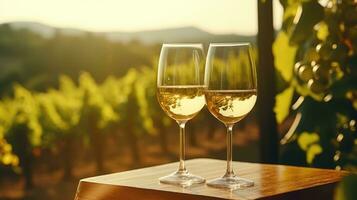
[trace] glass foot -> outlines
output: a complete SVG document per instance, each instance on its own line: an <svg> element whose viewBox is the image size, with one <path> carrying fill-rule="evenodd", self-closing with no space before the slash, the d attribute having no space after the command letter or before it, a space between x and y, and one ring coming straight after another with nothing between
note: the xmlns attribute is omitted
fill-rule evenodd
<svg viewBox="0 0 357 200"><path fill-rule="evenodd" d="M251 187L254 186L254 182L248 179L237 177L239 176L232 175L234 176L224 176L220 178L214 179L208 182L207 185L212 187L219 188L234 189Z"/></svg>
<svg viewBox="0 0 357 200"><path fill-rule="evenodd" d="M167 176L166 176L159 178L160 183L175 185L179 185L184 187L189 186L195 184L201 184L205 182L205 179L199 176L193 175L189 173L187 172L189 171L184 171L182 172L178 171L174 173Z"/></svg>

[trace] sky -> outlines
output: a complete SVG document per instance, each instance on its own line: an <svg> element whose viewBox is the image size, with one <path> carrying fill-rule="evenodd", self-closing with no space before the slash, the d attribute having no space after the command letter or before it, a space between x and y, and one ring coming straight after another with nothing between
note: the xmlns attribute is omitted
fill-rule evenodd
<svg viewBox="0 0 357 200"><path fill-rule="evenodd" d="M0 0L0 23L15 21L32 21L39 22L58 27L77 28L92 31L136 31L188 26L194 26L213 33L228 34L226 33L247 34L253 34L257 32L257 0ZM282 8L279 4L278 0L274 0L274 24L275 28L279 28L281 23Z"/></svg>

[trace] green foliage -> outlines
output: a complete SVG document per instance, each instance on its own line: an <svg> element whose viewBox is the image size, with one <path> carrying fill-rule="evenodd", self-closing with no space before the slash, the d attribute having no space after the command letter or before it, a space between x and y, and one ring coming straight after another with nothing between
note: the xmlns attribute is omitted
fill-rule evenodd
<svg viewBox="0 0 357 200"><path fill-rule="evenodd" d="M79 80L79 89L82 93L83 103L81 111L81 123L85 123L84 127L90 127L89 125L91 124L98 128L103 128L109 124L110 122L115 121L118 117L114 111L112 107L105 99L101 93L96 83L89 73L84 72L80 75Z"/></svg>
<svg viewBox="0 0 357 200"><path fill-rule="evenodd" d="M5 134L8 132L12 122L13 117L15 113L10 101L6 100L0 102L0 117L1 115L0 119L0 164L6 165L10 165L15 167L19 165L19 161L18 157L14 154L12 145L8 143L8 142L5 137Z"/></svg>
<svg viewBox="0 0 357 200"><path fill-rule="evenodd" d="M293 96L294 89L293 87L289 87L282 92L276 96L276 104L274 108L274 112L276 113L276 118L278 123L282 123L285 118L289 115L291 103L291 100Z"/></svg>
<svg viewBox="0 0 357 200"><path fill-rule="evenodd" d="M14 94L13 105L15 110L15 114L10 129L16 129L16 127L23 126L28 130L28 135L30 144L34 147L42 145L42 136L43 130L41 125L39 121L39 115L40 113L38 103L39 103L31 92L25 88L17 84L14 88ZM16 131L11 134L18 134Z"/></svg>
<svg viewBox="0 0 357 200"><path fill-rule="evenodd" d="M299 145L302 150L306 151L307 155L306 156L306 162L311 165L314 158L316 155L321 153L322 152L322 148L321 147L318 143L320 139L318 134L314 133L313 133L304 132L300 134L297 140L297 141Z"/></svg>
<svg viewBox="0 0 357 200"><path fill-rule="evenodd" d="M162 118L154 123L153 119L157 118L158 111L161 111L156 102L155 75L156 73L154 69L147 67L143 67L140 71L135 69L129 70L127 74L120 78L110 76L99 85L88 72L82 72L79 77L78 85L67 76L63 75L59 77L59 85L58 89L49 89L45 92L32 92L19 85L15 85L12 98L4 99L0 102L0 164L16 167L21 163L21 155L17 155L26 151L31 155L34 149L40 149L52 146L66 138L80 137L86 140L90 139L89 135L95 130L102 134L114 126L125 126L129 119L135 119L135 126L130 128L135 128L136 133L157 134L158 127L168 126L170 124ZM20 146L26 143L30 143L29 148L23 148ZM128 111L129 107L137 109ZM159 114L160 118L164 115Z"/></svg>
<svg viewBox="0 0 357 200"><path fill-rule="evenodd" d="M289 43L289 38L288 34L284 32L280 32L277 37L274 43L273 48L273 52L275 56L275 65L277 69L281 74L285 81L290 81L292 77L293 69L295 63L294 60L297 48L296 46L291 46Z"/></svg>
<svg viewBox="0 0 357 200"><path fill-rule="evenodd" d="M285 118L298 112L301 116L300 123L288 132L295 132L291 137L285 148L295 149L297 145L305 154L305 161L299 162L308 165L341 169L341 168L350 169L357 165L357 142L356 123L357 119L356 98L357 85L356 81L357 55L356 49L357 45L352 33L357 26L357 21L354 14L357 8L357 4L352 1L342 1L330 0L326 1L306 0L287 1L281 0L284 8L283 26L276 39L273 49L276 68L284 80L279 79L280 86L284 81L287 86L279 88L289 88L284 90L279 90L280 94L277 95L275 110L278 122L283 123Z"/></svg>
<svg viewBox="0 0 357 200"><path fill-rule="evenodd" d="M153 102L157 99L155 98L156 94L155 87L153 87L156 78L155 73L153 73L152 69L147 68L143 68L141 74L141 76L146 78L142 78L138 79L135 85L135 89L137 102L139 106L139 113L140 118L139 118L143 124L143 128L149 132L147 133L153 134L157 134L157 131L154 126L154 123L152 115L155 111L151 109Z"/></svg>
<svg viewBox="0 0 357 200"><path fill-rule="evenodd" d="M0 141L0 163L4 165L10 165L14 167L18 166L19 162L19 160L17 156L12 152L12 146L9 144L7 142L4 138L1 138Z"/></svg>

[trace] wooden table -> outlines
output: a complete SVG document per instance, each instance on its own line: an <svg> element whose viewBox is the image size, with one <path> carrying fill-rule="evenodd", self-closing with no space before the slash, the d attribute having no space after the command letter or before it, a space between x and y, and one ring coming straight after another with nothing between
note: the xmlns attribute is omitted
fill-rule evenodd
<svg viewBox="0 0 357 200"><path fill-rule="evenodd" d="M149 200L191 200L206 199L210 200L225 199L234 199L238 200L255 199L313 199L317 200L322 199L332 199L335 185L348 172L310 168L295 167L291 166L261 164L240 162L234 162L233 166L237 174L255 181L255 186L250 188L236 190L232 191L221 189L211 188L204 184L184 188L159 183L158 178L168 174L176 170L179 163L173 163L141 169L82 179L79 184L75 198L75 200L138 200L142 199ZM195 159L186 161L186 165L188 170L193 173L204 177L209 180L223 175L226 165L225 161L210 159Z"/></svg>

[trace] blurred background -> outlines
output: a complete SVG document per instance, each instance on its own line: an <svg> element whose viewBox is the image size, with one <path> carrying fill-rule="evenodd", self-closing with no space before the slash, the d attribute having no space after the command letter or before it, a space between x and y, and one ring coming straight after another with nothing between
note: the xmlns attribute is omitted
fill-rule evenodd
<svg viewBox="0 0 357 200"><path fill-rule="evenodd" d="M257 60L260 85L259 90L260 101L249 115L235 126L233 159L237 161L262 162L340 169L356 170L357 158L356 148L357 72L357 58L355 53L357 45L357 20L356 1L350 0L276 0L272 1L232 0L183 0L167 1L163 0L141 1L108 0L96 1L63 0L59 1L33 0L0 0L0 199L73 199L78 181L85 177L177 161L178 149L178 127L161 109L156 100L156 69L162 43L177 42L191 42L204 43L206 50L210 42L252 42ZM204 108L187 126L187 158L206 157L220 159L226 159L225 127Z"/></svg>

